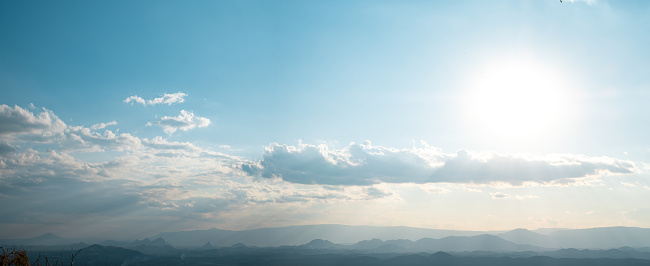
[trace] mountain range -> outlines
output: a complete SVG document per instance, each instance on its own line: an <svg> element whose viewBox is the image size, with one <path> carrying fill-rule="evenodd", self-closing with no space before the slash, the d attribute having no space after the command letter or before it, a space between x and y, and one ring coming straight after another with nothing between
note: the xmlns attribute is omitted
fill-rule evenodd
<svg viewBox="0 0 650 266"><path fill-rule="evenodd" d="M266 228L238 231L215 229L174 232L165 232L146 239L129 242L121 242L109 240L101 241L84 241L60 237L53 234L47 234L27 239L0 239L0 244L23 245L41 245L46 246L94 243L106 246L113 246L129 248L141 247L204 247L208 243L207 247L226 247L238 244L246 246L267 247L296 246L312 244L312 240L322 240L324 244L342 245L347 249L356 249L360 250L377 249L395 252L402 250L417 251L426 251L437 250L453 252L474 251L478 250L499 252L512 251L546 251L554 249L612 249L627 246L637 248L650 247L650 229L630 227L610 227L583 229L569 229L543 230L544 234L525 229L517 229L509 231L495 231L489 232L430 229L407 227L356 226L342 225L306 225L275 228Z"/></svg>

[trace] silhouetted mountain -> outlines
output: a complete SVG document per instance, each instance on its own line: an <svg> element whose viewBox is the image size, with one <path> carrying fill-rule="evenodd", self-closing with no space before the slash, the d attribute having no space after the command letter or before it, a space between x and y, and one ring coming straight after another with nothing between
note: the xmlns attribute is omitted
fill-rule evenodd
<svg viewBox="0 0 650 266"><path fill-rule="evenodd" d="M464 237L456 237L458 236L447 237L440 239L433 239L427 238L419 240L414 243L413 250L416 251L424 251L428 252L435 251L456 252L471 251L484 251L505 252L518 251L541 250L539 247L517 244L502 239L496 236L490 235L478 235L480 236Z"/></svg>
<svg viewBox="0 0 650 266"><path fill-rule="evenodd" d="M627 248L612 249L606 250L590 250L586 249L582 250L576 249L563 249L555 251L542 253L544 255L557 258L604 258L621 259L625 259L629 258L650 260L650 253L646 252L641 252L635 249L627 247Z"/></svg>
<svg viewBox="0 0 650 266"><path fill-rule="evenodd" d="M579 229L564 230L560 230L553 232L549 235L557 245L558 248L578 248L601 249L610 249L624 246L639 247L650 247L650 229L630 227L605 227L601 228Z"/></svg>
<svg viewBox="0 0 650 266"><path fill-rule="evenodd" d="M571 230L568 228L537 228L539 229L531 230L532 232L544 235L548 235L556 231L561 230Z"/></svg>
<svg viewBox="0 0 650 266"><path fill-rule="evenodd" d="M199 247L208 242L215 246L230 246L237 243L242 243L248 246L287 246L304 244L314 239L321 239L330 241L337 244L347 244L358 243L357 249L364 250L380 248L378 240L387 241L393 239L400 239L404 241L413 241L425 238L439 239L446 237L465 237L482 235L482 232L441 230L401 227L384 227L333 225L310 225L235 231L214 229L191 231L162 233L156 236L164 238L174 246ZM540 251L539 247L558 249L565 248L598 249L611 249L623 246L640 247L650 247L650 229L626 227L611 227L607 228L577 229L546 229L541 231L551 232L549 236L524 229L517 229L506 232L499 232L494 234L502 239L520 245L528 245L529 250ZM522 250L525 246L497 246L491 250ZM394 246L410 249L407 243L386 243Z"/></svg>
<svg viewBox="0 0 650 266"><path fill-rule="evenodd" d="M247 252L256 247L271 247L298 248L317 255L322 250L333 250L337 252L356 252L366 254L432 252L443 251L473 257L492 257L496 254L507 254L516 257L529 257L533 255L540 255L561 258L638 258L645 259L650 251L650 229L627 227L617 227L582 229L548 229L550 235L545 235L524 229L517 229L492 235L472 235L480 232L452 231L399 227L347 226L337 225L315 225L236 231L214 229L160 234L156 237L129 242L107 241L100 242L104 246L113 246L127 248L149 255L161 255L180 256L182 250L171 247L170 242L180 246L185 250L189 247L206 250L228 247L227 252ZM0 244L24 247L41 250L56 250L85 248L87 244L81 242L74 244L71 240L51 234L45 234L34 238L3 240ZM422 237L427 234L432 235L445 235L459 232L468 236ZM361 238L357 242L350 240ZM412 240L418 235L417 241ZM168 242L167 238L174 239Z"/></svg>
<svg viewBox="0 0 650 266"><path fill-rule="evenodd" d="M603 228L577 229L560 229L548 230L550 235L545 235L524 229L517 229L496 235L506 240L519 244L526 244L549 248L559 249L564 248L593 249L611 249L624 246L639 247L646 247L650 246L650 229L627 227L605 227Z"/></svg>
<svg viewBox="0 0 650 266"><path fill-rule="evenodd" d="M480 251L503 252L528 251L542 251L545 249L529 245L522 245L513 243L492 235L478 235L480 236L462 237L447 237L439 239L425 238L418 240L414 242L409 240L395 240L383 241L378 239L366 240L358 242L352 245L345 245L335 244L329 241L318 239L312 241L307 244L298 246L302 248L321 249L338 249L353 250L377 253L408 252L412 253L421 252L435 252L440 251L453 252Z"/></svg>
<svg viewBox="0 0 650 266"><path fill-rule="evenodd" d="M397 239L405 239L416 240L424 237L435 238L440 238L448 236L471 236L483 234L486 232L472 231L464 231L429 229L406 227L355 226L341 225L306 225L275 228L266 228L238 231L216 229L161 233L156 236L164 238L173 246L199 247L209 241L215 246L228 246L238 243L242 243L249 246L276 246L299 245L306 243L314 239L322 239L341 244L349 244L375 238L384 240Z"/></svg>
<svg viewBox="0 0 650 266"><path fill-rule="evenodd" d="M336 249L346 247L342 245L338 245L326 240L319 239L315 239L306 244L298 246L298 247L302 248L315 249Z"/></svg>
<svg viewBox="0 0 650 266"><path fill-rule="evenodd" d="M241 243L236 243L238 244L233 244L233 245L229 247L233 248L247 248L247 246Z"/></svg>
<svg viewBox="0 0 650 266"><path fill-rule="evenodd" d="M515 229L504 233L496 234L496 236L508 241L519 244L526 244L535 246L552 248L557 246L553 238L548 236L533 232L526 229Z"/></svg>
<svg viewBox="0 0 650 266"><path fill-rule="evenodd" d="M350 248L355 249L360 249L365 250L372 249L376 249L386 244L385 242L376 238L374 238L370 240L365 240L358 242L350 247Z"/></svg>
<svg viewBox="0 0 650 266"><path fill-rule="evenodd" d="M130 249L93 245L83 249L75 259L75 266L94 265L138 265L143 266L154 265L158 266L171 265L336 265L362 266L367 265L397 265L401 266L426 265L462 265L466 266L517 265L535 266L562 265L614 265L618 266L633 265L650 265L650 253L645 253L631 247L609 250L589 250L567 249L548 252L506 252L480 251L453 253L445 252L425 252L413 253L375 252L383 247L398 244L404 244L416 247L421 244L454 245L464 243L484 250L486 245L497 245L498 248L486 248L490 249L500 249L504 246L513 247L506 241L495 236L484 235L471 237L448 237L440 239L425 238L420 241L384 241L378 240L361 241L357 247L377 247L360 253L361 249L353 249L354 245L338 245L326 240L316 239L306 244L298 246L268 247L247 247L243 245L210 249L198 249L181 251L173 249L162 251L166 247L152 246L138 246L159 250L146 254ZM64 258L63 265L69 265L70 250L39 252L32 250L28 254L41 254L53 258ZM444 249L458 249L458 247L449 247Z"/></svg>
<svg viewBox="0 0 650 266"><path fill-rule="evenodd" d="M153 241L147 238L146 238L142 240L137 240L130 243L130 246L155 246L162 247L167 245L166 241L162 238L157 238Z"/></svg>
<svg viewBox="0 0 650 266"><path fill-rule="evenodd" d="M385 241L386 244L399 246L407 248L411 248L415 243L415 242L410 240L404 239L397 239L395 240L389 240Z"/></svg>
<svg viewBox="0 0 650 266"><path fill-rule="evenodd" d="M137 240L130 242L124 242L109 240L103 241L99 243L100 245L107 246L111 246L127 248L140 247L165 247L170 245L162 238L156 238L156 239L152 241L148 238L146 238L142 240Z"/></svg>

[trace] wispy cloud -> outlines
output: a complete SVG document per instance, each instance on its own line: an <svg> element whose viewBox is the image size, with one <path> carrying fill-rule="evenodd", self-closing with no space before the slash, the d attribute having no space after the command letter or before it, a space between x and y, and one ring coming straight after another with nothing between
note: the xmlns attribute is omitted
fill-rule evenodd
<svg viewBox="0 0 650 266"><path fill-rule="evenodd" d="M539 198L539 196L533 195L514 195L508 194L501 192L491 192L490 195L492 199L510 199L510 198L518 200L535 199Z"/></svg>
<svg viewBox="0 0 650 266"><path fill-rule="evenodd" d="M91 131L89 128L78 126L70 126L65 132L64 136L60 141L61 149L68 151L72 150L81 151L96 151L113 150L120 151L136 149L141 146L141 140L138 138L128 133L117 134L109 130L105 130L103 134Z"/></svg>
<svg viewBox="0 0 650 266"><path fill-rule="evenodd" d="M16 147L13 146L8 143L6 143L0 142L0 155L11 152L16 151Z"/></svg>
<svg viewBox="0 0 650 266"><path fill-rule="evenodd" d="M116 121L112 121L107 123L102 123L96 124L91 126L91 129L96 130L103 129L109 126L117 125L117 123Z"/></svg>
<svg viewBox="0 0 650 266"><path fill-rule="evenodd" d="M592 5L597 3L597 0L568 0L568 2L574 3L579 2L583 2L589 5Z"/></svg>
<svg viewBox="0 0 650 266"><path fill-rule="evenodd" d="M211 122L208 118L200 117L195 117L194 113L190 111L181 110L181 114L177 116L173 117L167 116L162 117L160 120L147 123L147 126L158 126L162 128L164 132L168 134L172 134L178 130L187 131L191 129L204 127L209 126Z"/></svg>
<svg viewBox="0 0 650 266"><path fill-rule="evenodd" d="M503 193L504 192L493 192L495 193L490 193L492 199L506 199L511 197L511 195Z"/></svg>
<svg viewBox="0 0 650 266"><path fill-rule="evenodd" d="M184 97L188 95L181 92L169 94L165 93L162 97L146 100L136 95L130 96L122 102L129 103L139 103L145 106L150 105L164 104L171 105L175 103L181 103L185 101Z"/></svg>

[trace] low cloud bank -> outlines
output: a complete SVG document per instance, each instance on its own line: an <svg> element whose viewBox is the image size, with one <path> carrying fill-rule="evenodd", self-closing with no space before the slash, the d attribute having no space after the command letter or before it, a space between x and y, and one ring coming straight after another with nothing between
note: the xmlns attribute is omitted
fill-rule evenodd
<svg viewBox="0 0 650 266"><path fill-rule="evenodd" d="M604 157L592 157L568 154L545 156L520 155L489 153L473 153L462 150L454 154L445 154L439 149L426 145L404 149L397 149L371 145L369 140L362 144L351 144L343 149L331 150L325 145L300 144L296 146L282 145L274 143L267 147L262 159L256 164L244 164L241 168L250 175L266 178L280 178L289 182L305 184L348 185L370 185L380 183L480 183L503 182L517 185L523 182L533 182L544 183L552 181L587 177L604 173L623 174L633 173L637 167L632 162Z"/></svg>

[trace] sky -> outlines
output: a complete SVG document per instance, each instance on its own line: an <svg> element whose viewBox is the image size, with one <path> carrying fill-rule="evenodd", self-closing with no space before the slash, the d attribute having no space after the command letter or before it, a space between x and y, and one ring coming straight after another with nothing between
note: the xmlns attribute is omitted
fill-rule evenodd
<svg viewBox="0 0 650 266"><path fill-rule="evenodd" d="M492 230L626 226L650 228L650 54L650 1L408 1L162 1L0 1L0 219L0 238L33 237L47 232L70 238L136 239L164 232L214 228L235 230L313 224L400 226L463 230Z"/></svg>

